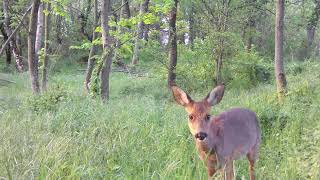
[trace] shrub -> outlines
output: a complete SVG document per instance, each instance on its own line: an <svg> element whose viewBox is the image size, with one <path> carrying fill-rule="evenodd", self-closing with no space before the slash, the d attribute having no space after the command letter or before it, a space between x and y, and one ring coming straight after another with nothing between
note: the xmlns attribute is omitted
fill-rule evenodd
<svg viewBox="0 0 320 180"><path fill-rule="evenodd" d="M178 61L176 69L177 75L177 79L176 81L180 86L188 91L192 91L196 89L206 89L214 85L215 73L215 58L212 53L215 46L210 37L203 40L196 38L194 45L194 49L192 50L188 47L184 45L178 45ZM244 49L237 46L230 47L226 47L226 53L223 61L222 74L223 83L234 88L239 88L246 89L254 87L260 83L265 82L270 82L272 66L271 63L260 56L253 50L249 53ZM153 74L165 81L168 71L167 69L169 62L162 59L168 59L163 56L159 61L164 63L155 68ZM237 40L237 38L230 35L229 38ZM149 54L150 58L155 55ZM235 48L234 52L232 52L232 48ZM156 59L160 57L152 57ZM147 50L151 53L152 50Z"/></svg>
<svg viewBox="0 0 320 180"><path fill-rule="evenodd" d="M139 60L142 62L165 62L166 58L166 54L163 50L163 49L158 41L153 40L149 40L141 50L139 56Z"/></svg>
<svg viewBox="0 0 320 180"><path fill-rule="evenodd" d="M244 89L248 88L253 87L262 82L267 82L271 79L271 74L272 66L256 53L252 52L241 51L231 59L225 61L225 65L223 69L223 76L227 84L228 84L232 87L239 88L244 88Z"/></svg>
<svg viewBox="0 0 320 180"><path fill-rule="evenodd" d="M27 99L27 105L34 111L38 113L40 113L46 111L55 111L58 107L59 103L64 102L68 99L67 91L60 86L58 85L56 85L46 92L40 95L36 96L32 96Z"/></svg>

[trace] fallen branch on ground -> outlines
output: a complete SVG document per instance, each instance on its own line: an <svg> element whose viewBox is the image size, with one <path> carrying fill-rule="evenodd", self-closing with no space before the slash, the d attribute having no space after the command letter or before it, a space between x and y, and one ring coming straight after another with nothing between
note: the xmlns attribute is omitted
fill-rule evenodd
<svg viewBox="0 0 320 180"><path fill-rule="evenodd" d="M0 79L0 81L2 81L10 83L14 83L15 85L15 82L13 81L8 80L4 79Z"/></svg>

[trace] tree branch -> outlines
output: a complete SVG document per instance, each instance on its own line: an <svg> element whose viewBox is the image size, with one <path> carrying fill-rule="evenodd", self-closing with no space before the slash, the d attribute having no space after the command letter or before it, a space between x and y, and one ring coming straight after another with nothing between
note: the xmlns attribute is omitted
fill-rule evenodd
<svg viewBox="0 0 320 180"><path fill-rule="evenodd" d="M12 38L13 38L16 33L20 28L23 24L23 21L26 17L30 11L32 7L33 6L29 6L29 7L25 13L24 14L20 21L20 22L13 32L12 33L8 38L4 44L2 46L0 52L0 57L4 51L6 47L9 43Z"/></svg>

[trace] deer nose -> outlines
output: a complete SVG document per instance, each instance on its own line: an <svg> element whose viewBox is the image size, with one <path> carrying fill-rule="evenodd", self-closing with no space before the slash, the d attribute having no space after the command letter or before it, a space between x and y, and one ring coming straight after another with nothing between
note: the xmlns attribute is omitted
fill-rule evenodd
<svg viewBox="0 0 320 180"><path fill-rule="evenodd" d="M197 139L202 141L203 140L207 137L207 134L203 132L200 132L196 134L195 137Z"/></svg>

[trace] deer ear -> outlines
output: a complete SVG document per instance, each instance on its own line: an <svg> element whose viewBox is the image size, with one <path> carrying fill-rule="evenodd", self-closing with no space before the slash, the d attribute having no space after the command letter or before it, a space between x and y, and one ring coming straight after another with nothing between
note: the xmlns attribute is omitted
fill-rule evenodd
<svg viewBox="0 0 320 180"><path fill-rule="evenodd" d="M210 105L212 106L219 103L221 100L224 94L224 85L219 85L213 89L206 97L205 99L209 104Z"/></svg>
<svg viewBox="0 0 320 180"><path fill-rule="evenodd" d="M174 98L177 103L183 106L186 106L192 102L193 102L193 101L190 96L181 89L180 88L176 86L172 86L171 88L173 93Z"/></svg>

